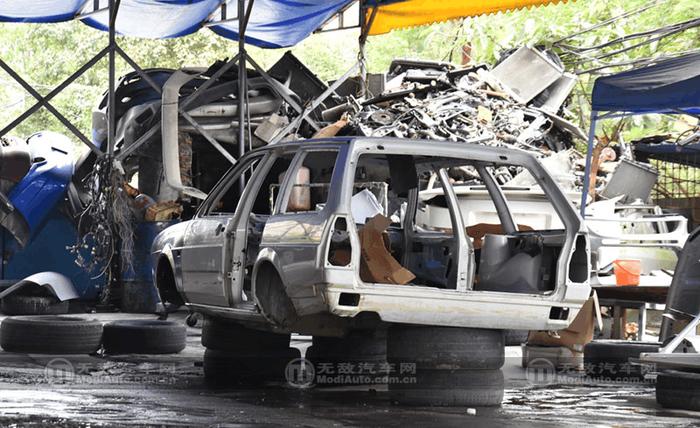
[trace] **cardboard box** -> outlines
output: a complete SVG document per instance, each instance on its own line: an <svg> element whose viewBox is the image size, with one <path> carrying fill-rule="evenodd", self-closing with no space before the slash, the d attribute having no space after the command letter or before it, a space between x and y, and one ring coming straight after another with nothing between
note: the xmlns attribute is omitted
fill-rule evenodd
<svg viewBox="0 0 700 428"><path fill-rule="evenodd" d="M600 329L602 329L602 323L597 294L594 292L592 296L584 304L577 315L571 323L568 328L554 332L544 331L530 331L527 343L528 345L551 346L564 346L574 352L582 352L585 345L593 340L596 320Z"/></svg>
<svg viewBox="0 0 700 428"><path fill-rule="evenodd" d="M383 237L383 233L391 223L390 219L380 214L371 218L359 231L359 235L361 247L361 255L360 276L363 281L375 283L404 285L416 278L410 271L406 269L391 255Z"/></svg>

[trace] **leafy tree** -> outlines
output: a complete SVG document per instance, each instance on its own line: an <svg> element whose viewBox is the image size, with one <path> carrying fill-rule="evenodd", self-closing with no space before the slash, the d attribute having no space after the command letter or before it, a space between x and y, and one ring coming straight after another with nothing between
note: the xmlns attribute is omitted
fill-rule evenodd
<svg viewBox="0 0 700 428"><path fill-rule="evenodd" d="M462 45L471 44L474 61L492 63L506 49L526 44L551 46L558 39L622 13L636 9L646 4L646 0L591 0L565 3L402 30L370 38L365 49L370 72L385 72L392 59L400 57L459 61ZM107 35L77 22L56 24L2 24L0 36L0 57L45 95L107 44ZM238 45L205 29L192 35L176 39L152 40L118 37L119 45L144 68L155 67L178 68L184 66L207 66L216 60L234 56ZM357 29L313 35L291 50L322 79L336 79L357 60ZM623 35L687 20L698 15L696 2L692 0L667 0L640 14L567 40L567 45L583 47L601 44ZM53 100L52 104L89 137L91 126L91 112L107 88L107 62L105 58ZM700 32L695 28L599 61L583 59L569 53L559 45L554 46L570 70L583 71L604 62L624 62L657 55L700 49ZM5 125L34 103L34 99L4 73L0 73L0 125ZM45 129L68 132L49 112L42 109L14 129L12 134L25 137L34 132ZM585 127L589 113L588 99L593 81L591 75L583 74L571 104L572 116ZM628 137L639 136L653 128L669 129L674 123L666 119L642 117L629 120L626 133ZM285 50L265 50L249 47L250 54L264 67L271 66ZM117 75L131 71L126 63L118 61ZM600 52L609 52L621 46L631 46L635 42L626 42L621 45L604 49ZM625 67L613 67L602 71L613 72Z"/></svg>

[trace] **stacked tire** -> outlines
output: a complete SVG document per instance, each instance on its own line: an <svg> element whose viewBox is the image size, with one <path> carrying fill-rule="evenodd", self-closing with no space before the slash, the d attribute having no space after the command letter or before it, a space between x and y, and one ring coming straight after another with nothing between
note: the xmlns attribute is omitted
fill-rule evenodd
<svg viewBox="0 0 700 428"><path fill-rule="evenodd" d="M696 411L700 411L700 373L687 372L671 370L658 374L656 384L656 400L662 407Z"/></svg>
<svg viewBox="0 0 700 428"><path fill-rule="evenodd" d="M501 369L504 363L504 337L501 330L474 329L446 327L418 326L396 324L389 328L387 340L387 359L390 365L399 369L397 377L390 376L389 389L391 399L401 405L424 406L499 406L503 400L504 390L504 378ZM415 368L415 373L410 373L411 367Z"/></svg>
<svg viewBox="0 0 700 428"><path fill-rule="evenodd" d="M639 358L641 353L656 353L661 345L657 342L626 341L624 340L595 340L585 345L584 350L584 369L587 376L605 379L615 381L638 381L643 380L644 374L640 365L631 364L630 358Z"/></svg>
<svg viewBox="0 0 700 428"><path fill-rule="evenodd" d="M504 336L505 346L519 346L527 341L529 334L529 330L515 330L509 329L504 331Z"/></svg>
<svg viewBox="0 0 700 428"><path fill-rule="evenodd" d="M345 337L326 337L314 336L313 345L307 349L305 358L313 364L315 370L317 386L338 386L334 383L325 381L326 378L331 378L345 374L344 378L343 385L351 384L359 385L383 383L388 372L387 367L387 334L386 329L367 330L352 330Z"/></svg>
<svg viewBox="0 0 700 428"><path fill-rule="evenodd" d="M254 330L237 323L217 318L207 317L204 321L202 332L202 344L206 348L203 367L206 381L215 386L226 386L238 384L256 384L268 382L280 382L285 380L285 369L290 362L301 357L300 350L289 347L290 335Z"/></svg>

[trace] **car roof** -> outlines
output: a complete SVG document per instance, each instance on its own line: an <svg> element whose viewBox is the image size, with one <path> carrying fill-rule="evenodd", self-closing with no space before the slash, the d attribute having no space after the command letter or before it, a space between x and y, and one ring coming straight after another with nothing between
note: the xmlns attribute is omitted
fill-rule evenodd
<svg viewBox="0 0 700 428"><path fill-rule="evenodd" d="M331 145L340 146L356 143L363 145L380 145L388 151L395 149L414 149L416 145L428 144L432 153L439 156L467 155L463 150L469 150L468 157L480 157L479 154L491 158L505 160L505 157L517 163L527 160L536 160L535 156L531 153L521 149L501 146L492 146L474 142L459 142L422 139L416 139L381 137L347 136L339 137L290 141L277 143L273 145L268 145L255 150L254 152L280 149L290 149L295 150L317 146L327 146Z"/></svg>

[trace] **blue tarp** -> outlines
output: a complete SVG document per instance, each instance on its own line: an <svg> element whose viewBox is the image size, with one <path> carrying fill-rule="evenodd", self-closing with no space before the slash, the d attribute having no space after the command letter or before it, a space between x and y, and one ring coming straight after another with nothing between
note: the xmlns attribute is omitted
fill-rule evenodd
<svg viewBox="0 0 700 428"><path fill-rule="evenodd" d="M623 112L635 114L650 113L675 113L684 112L692 114L700 114L700 52L662 61L650 66L628 71L613 75L598 78L595 82L592 97L592 107L594 111Z"/></svg>
<svg viewBox="0 0 700 428"><path fill-rule="evenodd" d="M265 48L279 48L292 46L302 41L344 7L355 0L256 0L246 34L246 43ZM221 0L122 0L114 29L121 35L149 38L169 38L183 36L197 31L209 22L222 20ZM93 1L73 0L0 0L0 22L61 22L71 20L80 13L92 11ZM209 27L216 33L229 39L238 40L237 1L227 1L225 22ZM104 11L85 18L83 22L95 28L107 31L108 13ZM107 8L108 0L100 0L98 9Z"/></svg>

